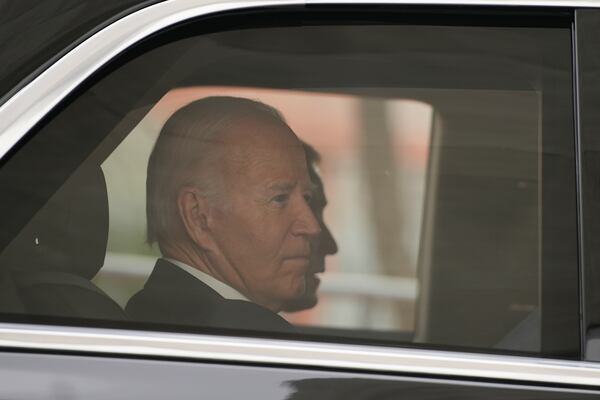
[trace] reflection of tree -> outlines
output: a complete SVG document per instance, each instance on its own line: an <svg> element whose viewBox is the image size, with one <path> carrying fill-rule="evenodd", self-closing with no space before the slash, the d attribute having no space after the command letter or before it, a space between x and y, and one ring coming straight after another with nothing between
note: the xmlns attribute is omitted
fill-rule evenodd
<svg viewBox="0 0 600 400"><path fill-rule="evenodd" d="M386 101L377 99L363 99L360 103L363 128L361 133L362 143L360 148L363 165L363 174L365 191L369 206L367 211L372 229L381 274L405 277L411 277L415 275L411 267L402 236L402 214L403 210L400 198L399 187L401 183L398 167L398 162L395 158L393 143L387 117ZM411 304L399 304L394 306L394 313L399 316L400 321L409 321L412 326L414 312Z"/></svg>

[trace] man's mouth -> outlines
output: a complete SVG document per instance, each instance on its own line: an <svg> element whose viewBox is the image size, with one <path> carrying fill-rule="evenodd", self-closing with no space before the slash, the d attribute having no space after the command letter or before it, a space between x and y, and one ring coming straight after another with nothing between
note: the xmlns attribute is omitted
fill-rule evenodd
<svg viewBox="0 0 600 400"><path fill-rule="evenodd" d="M291 260L304 260L309 261L309 256L299 255L297 256L286 257L286 259Z"/></svg>
<svg viewBox="0 0 600 400"><path fill-rule="evenodd" d="M284 261L289 262L300 265L304 267L308 267L310 260L308 256L300 255L296 255L298 256L292 256L284 258Z"/></svg>

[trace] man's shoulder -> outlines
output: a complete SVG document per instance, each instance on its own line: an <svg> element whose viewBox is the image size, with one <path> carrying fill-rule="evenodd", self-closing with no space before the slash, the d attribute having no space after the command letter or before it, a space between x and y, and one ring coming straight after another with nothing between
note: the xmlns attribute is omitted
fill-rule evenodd
<svg viewBox="0 0 600 400"><path fill-rule="evenodd" d="M207 285L171 263L161 259L157 263L144 287L130 299L126 307L126 311L131 318L137 321L222 328L253 330L273 330L282 331L291 329L291 325L279 315L255 303L243 300L237 300L225 299Z"/></svg>
<svg viewBox="0 0 600 400"><path fill-rule="evenodd" d="M165 323L180 325L189 325L209 327L254 330L275 330L279 331L291 329L291 325L284 319L277 314L257 304L248 301L225 299L205 284L169 262L161 259L156 264L154 269L144 287L129 300L126 307L127 314L134 320L142 322Z"/></svg>
<svg viewBox="0 0 600 400"><path fill-rule="evenodd" d="M192 292L196 297L201 295L212 298L216 301L223 298L203 282L174 264L164 259L158 259L154 268L143 288L138 294L142 296L147 296L157 292L172 292L171 295L177 297L181 294L188 298Z"/></svg>
<svg viewBox="0 0 600 400"><path fill-rule="evenodd" d="M230 328L252 330L266 330L289 331L292 327L286 320L274 312L255 303L242 300L226 300L217 305L217 309L213 316L211 323L215 326Z"/></svg>
<svg viewBox="0 0 600 400"><path fill-rule="evenodd" d="M150 322L188 324L200 320L208 318L207 314L211 314L217 303L225 300L203 283L176 266L160 258L155 266L143 289L133 295L126 305L126 312L133 320Z"/></svg>

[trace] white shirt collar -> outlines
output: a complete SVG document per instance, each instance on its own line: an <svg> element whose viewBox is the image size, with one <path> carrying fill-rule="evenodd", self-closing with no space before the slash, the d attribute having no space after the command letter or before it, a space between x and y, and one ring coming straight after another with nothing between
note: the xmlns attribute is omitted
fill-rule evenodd
<svg viewBox="0 0 600 400"><path fill-rule="evenodd" d="M215 291L225 299L251 301L236 290L228 285L209 275L195 268L180 261L170 258L163 258L166 260L175 265L196 278L208 286Z"/></svg>

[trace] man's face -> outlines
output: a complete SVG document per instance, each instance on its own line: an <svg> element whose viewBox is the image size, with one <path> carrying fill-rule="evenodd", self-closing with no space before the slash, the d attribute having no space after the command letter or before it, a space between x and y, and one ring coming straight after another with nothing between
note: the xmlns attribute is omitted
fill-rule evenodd
<svg viewBox="0 0 600 400"><path fill-rule="evenodd" d="M309 177L304 152L300 142L289 128L277 122L252 119L238 121L230 130L237 132L225 135L221 165L222 199L211 207L209 228L217 249L209 254L211 264L218 271L214 274L252 300L274 311L280 311L284 303L304 295L307 287L306 275L310 269L311 242L320 232L320 226L310 207L315 188Z"/></svg>
<svg viewBox="0 0 600 400"><path fill-rule="evenodd" d="M316 185L316 190L311 203L311 207L316 218L320 225L321 231L319 235L313 239L311 247L310 267L306 275L306 290L304 296L293 300L285 304L284 311L289 312L295 312L309 309L315 306L318 302L317 291L321 280L316 275L325 271L325 260L326 256L336 254L338 250L337 244L331 232L324 221L323 214L327 201L322 181L312 165L310 175L313 181Z"/></svg>

